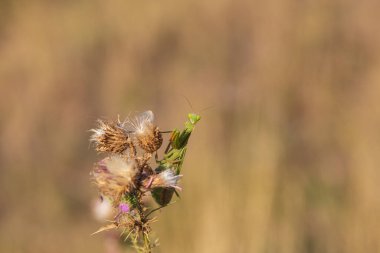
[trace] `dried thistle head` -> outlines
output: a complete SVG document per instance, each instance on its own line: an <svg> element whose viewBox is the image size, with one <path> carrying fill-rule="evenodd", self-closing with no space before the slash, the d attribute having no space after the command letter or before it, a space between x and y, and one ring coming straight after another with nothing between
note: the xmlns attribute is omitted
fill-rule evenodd
<svg viewBox="0 0 380 253"><path fill-rule="evenodd" d="M138 138L139 145L141 148L150 153L152 153L159 149L161 146L163 141L162 136L160 132L158 127L153 127L153 128L143 134L136 134L137 140Z"/></svg>
<svg viewBox="0 0 380 253"><path fill-rule="evenodd" d="M96 151L101 152L109 152L121 154L131 145L131 141L127 132L123 128L120 123L113 122L111 121L107 122L107 121L98 120L98 128L89 130L93 132L93 134L90 138L91 142L95 143L95 147Z"/></svg>
<svg viewBox="0 0 380 253"><path fill-rule="evenodd" d="M113 201L119 200L121 195L126 192L130 191L134 186L134 178L138 172L138 167L137 169L136 164L133 160L127 161L119 156L111 156L97 163L92 172L92 177L99 190L102 195L109 198Z"/></svg>
<svg viewBox="0 0 380 253"><path fill-rule="evenodd" d="M131 129L134 133L138 143L141 148L147 152L152 153L159 149L162 145L163 139L158 127L153 124L154 116L152 111L147 111L138 115L133 118L128 120L128 124Z"/></svg>

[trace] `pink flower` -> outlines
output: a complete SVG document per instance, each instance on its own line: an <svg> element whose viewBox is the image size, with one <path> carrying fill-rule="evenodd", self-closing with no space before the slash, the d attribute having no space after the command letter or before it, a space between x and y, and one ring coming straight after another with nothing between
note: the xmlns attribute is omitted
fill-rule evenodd
<svg viewBox="0 0 380 253"><path fill-rule="evenodd" d="M130 210L130 208L128 204L124 203L120 203L119 206L120 212L123 213L128 213Z"/></svg>

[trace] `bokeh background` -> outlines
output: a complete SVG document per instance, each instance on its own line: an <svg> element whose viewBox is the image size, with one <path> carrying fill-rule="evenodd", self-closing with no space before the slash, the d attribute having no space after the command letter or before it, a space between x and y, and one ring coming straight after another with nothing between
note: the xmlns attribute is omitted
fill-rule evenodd
<svg viewBox="0 0 380 253"><path fill-rule="evenodd" d="M95 187L89 182L89 173L94 162L101 159L89 146L89 132L98 117L114 118L149 109L154 110L159 128L166 130L182 126L188 112L199 112L203 117L192 136L184 167L182 199L161 213L155 227L162 246L155 252L247 252L270 253L311 252L337 253L380 252L380 101L380 62L379 1L327 0L312 1L286 0L262 1L227 0L192 1L156 0L112 0L40 1L0 0L0 252L57 252L104 252L104 235L90 236L101 224L92 218L92 201L97 195Z"/></svg>

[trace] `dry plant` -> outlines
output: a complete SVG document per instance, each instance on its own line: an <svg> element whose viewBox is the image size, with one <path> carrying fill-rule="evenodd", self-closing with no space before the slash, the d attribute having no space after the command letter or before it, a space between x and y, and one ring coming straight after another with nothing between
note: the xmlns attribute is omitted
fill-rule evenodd
<svg viewBox="0 0 380 253"><path fill-rule="evenodd" d="M93 234L114 229L120 229L125 241L129 240L138 252L151 252L152 248L158 245L158 240L152 241L151 236L151 224L158 219L151 215L156 211L168 205L174 193L178 194L181 189L178 185L178 180L182 177L180 173L187 147L187 143L196 123L200 120L200 116L195 114L188 114L188 120L185 124L185 129L181 131L177 130L171 131L171 135L162 159L158 158L157 151L161 148L163 141L162 133L154 123L154 115L150 110L133 117L129 117L125 120L108 121L98 120L98 127L90 130L94 133L89 140L95 144L95 150L101 153L108 153L107 157L96 163L91 173L91 177L100 192L101 199L105 199L111 203L115 213L113 220L107 225L102 227ZM155 208L149 206L147 200L150 195L159 206ZM152 168L151 161L154 155L156 165Z"/></svg>

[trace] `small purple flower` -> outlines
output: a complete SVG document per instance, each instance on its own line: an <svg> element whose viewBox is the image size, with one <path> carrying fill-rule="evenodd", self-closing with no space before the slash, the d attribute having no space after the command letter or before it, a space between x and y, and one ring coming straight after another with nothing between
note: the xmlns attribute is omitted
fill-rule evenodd
<svg viewBox="0 0 380 253"><path fill-rule="evenodd" d="M128 204L124 203L120 203L119 206L120 212L124 213L128 213L130 210L130 208Z"/></svg>

